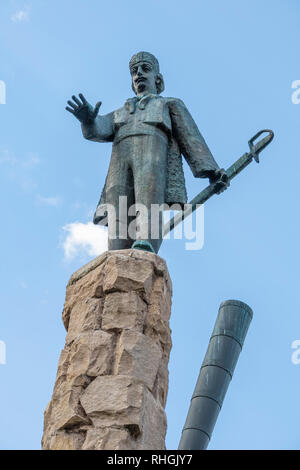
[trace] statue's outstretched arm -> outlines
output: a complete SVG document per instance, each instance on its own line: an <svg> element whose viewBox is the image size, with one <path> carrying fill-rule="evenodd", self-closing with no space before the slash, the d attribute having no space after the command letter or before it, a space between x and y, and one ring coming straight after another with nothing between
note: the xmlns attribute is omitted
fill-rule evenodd
<svg viewBox="0 0 300 470"><path fill-rule="evenodd" d="M113 113L110 113L104 116L98 116L99 109L102 103L99 101L94 108L85 98L82 94L79 94L80 101L75 95L71 96L73 101L69 100L66 109L68 111L76 117L81 123L83 135L86 139L101 142L108 142L113 140L114 133L113 130Z"/></svg>

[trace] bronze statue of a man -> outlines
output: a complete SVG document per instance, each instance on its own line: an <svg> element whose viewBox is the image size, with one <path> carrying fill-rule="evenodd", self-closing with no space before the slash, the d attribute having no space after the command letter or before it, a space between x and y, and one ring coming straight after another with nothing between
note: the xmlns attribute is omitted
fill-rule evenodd
<svg viewBox="0 0 300 470"><path fill-rule="evenodd" d="M159 70L159 63L153 55L147 52L139 52L132 57L129 64L132 81L132 88L136 96L127 100L123 106L115 111L103 116L97 115L102 102L98 102L94 108L87 102L83 95L79 94L80 101L75 95L67 108L81 123L83 135L86 139L98 142L113 142L111 160L105 184L94 217L94 224L107 224L107 207L115 207L116 230L113 237L109 237L108 246L109 250L133 248L143 249L157 253L162 241L162 216L161 211L155 222L151 210L151 206L158 205L162 207L165 203L169 206L175 204L181 207L187 202L187 197L182 162L183 154L195 177L208 177L211 182L220 182L220 192L228 186L224 170L219 168L193 119L182 101L178 99L160 96L164 89L164 82ZM136 225L135 236L127 229L134 221ZM138 209L142 206L146 208L146 212ZM123 195L122 204L119 197Z"/></svg>

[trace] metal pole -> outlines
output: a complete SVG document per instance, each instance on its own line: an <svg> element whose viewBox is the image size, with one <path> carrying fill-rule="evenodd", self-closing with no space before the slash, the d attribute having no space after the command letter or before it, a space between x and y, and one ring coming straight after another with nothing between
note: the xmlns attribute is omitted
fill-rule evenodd
<svg viewBox="0 0 300 470"><path fill-rule="evenodd" d="M210 438L221 408L240 353L253 315L251 308L246 304L237 300L228 300L221 303L217 319L200 372L182 434L179 446L179 450L203 450L207 448Z"/></svg>

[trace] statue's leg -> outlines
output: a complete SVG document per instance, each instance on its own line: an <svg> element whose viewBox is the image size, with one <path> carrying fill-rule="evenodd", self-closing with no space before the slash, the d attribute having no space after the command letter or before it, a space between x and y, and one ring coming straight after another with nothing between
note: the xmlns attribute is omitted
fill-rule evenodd
<svg viewBox="0 0 300 470"><path fill-rule="evenodd" d="M128 232L128 226L132 221L133 217L128 217L128 209L134 202L134 194L133 175L128 160L128 153L124 151L124 148L118 144L113 149L109 175L106 185L106 201L108 209L108 249L113 250L130 249L134 240L129 237Z"/></svg>
<svg viewBox="0 0 300 470"><path fill-rule="evenodd" d="M134 181L134 188L137 212L137 230L136 239L150 242L155 252L158 252L162 242L163 218L163 207L165 200L165 193L167 173L167 159L168 141L159 135L147 135L145 136L138 136L134 137L135 143L134 147L138 150L132 161Z"/></svg>
<svg viewBox="0 0 300 470"><path fill-rule="evenodd" d="M108 249L113 250L130 249L135 239L131 238L128 233L128 228L129 224L134 224L135 217L128 216L128 208L134 204L134 195L133 186L126 186L122 185L118 185L108 189L106 193L107 197L107 202L111 208L111 214L108 219Z"/></svg>
<svg viewBox="0 0 300 470"><path fill-rule="evenodd" d="M132 245L132 240L127 240L129 239L124 240L122 239L116 238L114 239L108 239L108 250L117 250L130 249Z"/></svg>

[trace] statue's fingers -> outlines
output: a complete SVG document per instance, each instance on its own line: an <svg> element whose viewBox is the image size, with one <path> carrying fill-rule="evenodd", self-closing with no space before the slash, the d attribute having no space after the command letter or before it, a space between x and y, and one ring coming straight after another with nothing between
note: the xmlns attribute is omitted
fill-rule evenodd
<svg viewBox="0 0 300 470"><path fill-rule="evenodd" d="M70 113L75 114L74 110L67 106L65 109L70 112Z"/></svg>
<svg viewBox="0 0 300 470"><path fill-rule="evenodd" d="M94 111L94 116L95 118L98 114L100 107L102 103L101 101L100 101L96 103Z"/></svg>
<svg viewBox="0 0 300 470"><path fill-rule="evenodd" d="M75 95L72 95L72 99L75 101L78 106L81 106L82 104L79 100Z"/></svg>
<svg viewBox="0 0 300 470"><path fill-rule="evenodd" d="M81 100L84 105L88 103L87 102L84 96L82 96L84 95L80 93L79 96Z"/></svg>
<svg viewBox="0 0 300 470"><path fill-rule="evenodd" d="M223 179L223 178L225 174L225 178L227 176L225 171L222 167L221 169L218 169L217 172L218 179Z"/></svg>
<svg viewBox="0 0 300 470"><path fill-rule="evenodd" d="M229 186L231 184L227 183L223 183L221 187L220 188L220 192L224 192Z"/></svg>
<svg viewBox="0 0 300 470"><path fill-rule="evenodd" d="M75 111L77 108L77 107L72 101L68 100L67 102Z"/></svg>

